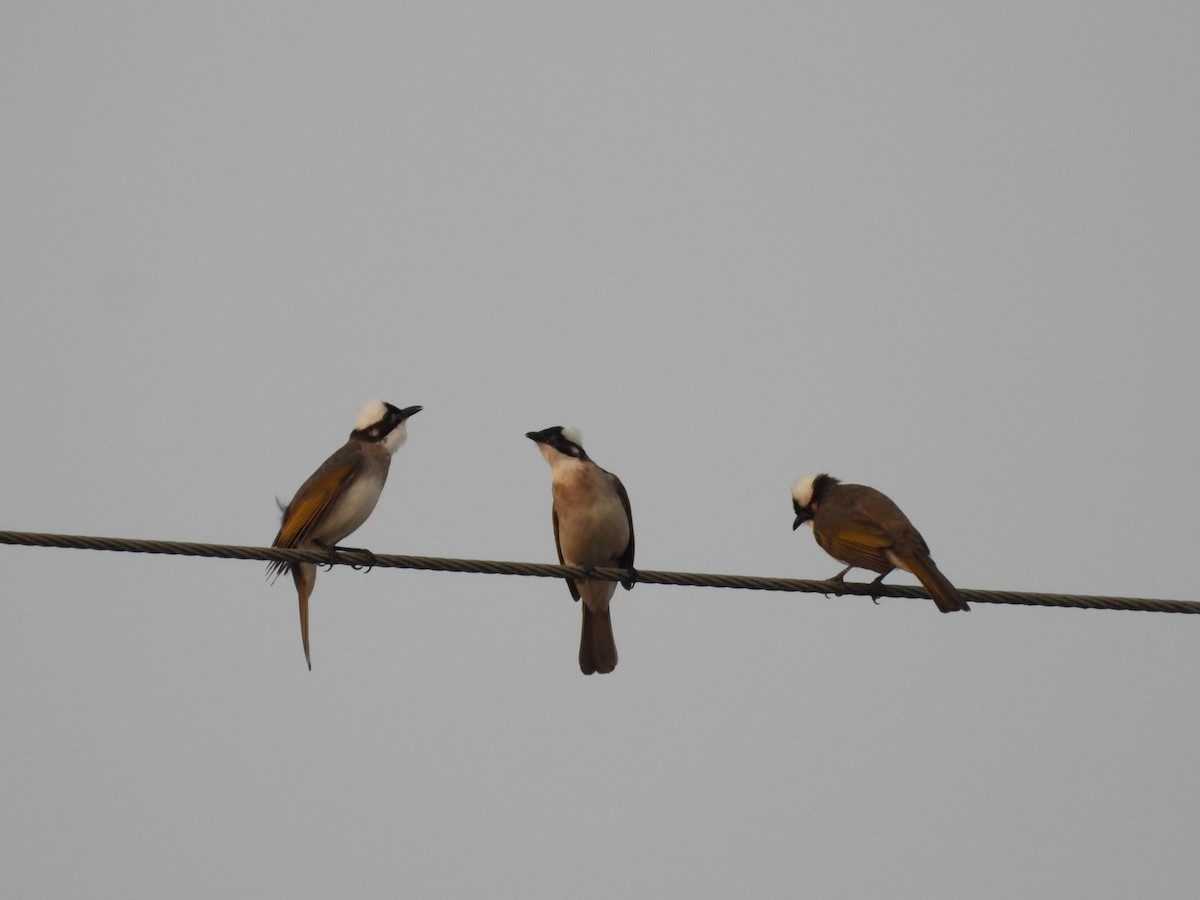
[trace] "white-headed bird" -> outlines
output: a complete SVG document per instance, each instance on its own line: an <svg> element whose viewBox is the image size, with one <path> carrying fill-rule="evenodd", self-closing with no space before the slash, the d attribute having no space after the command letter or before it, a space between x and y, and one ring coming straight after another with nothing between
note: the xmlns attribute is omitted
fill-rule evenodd
<svg viewBox="0 0 1200 900"><path fill-rule="evenodd" d="M525 435L536 443L552 470L552 518L559 564L584 567L613 567L633 569L635 547L631 508L627 492L619 479L593 462L584 450L579 432L575 429L557 426ZM579 581L566 579L571 595L577 601L582 600L582 627L579 657L580 670L585 674L613 672L618 662L609 606L617 584L610 581ZM633 580L621 581L626 590L633 588Z"/></svg>
<svg viewBox="0 0 1200 900"><path fill-rule="evenodd" d="M829 580L840 581L851 568L864 568L880 574L872 583L877 584L896 567L915 575L942 612L968 611L969 607L961 594L940 571L932 559L926 542L907 517L889 497L871 487L844 483L826 474L818 474L799 479L792 488L793 507L795 514L793 530L806 522L811 522L814 538L820 547L848 567Z"/></svg>
<svg viewBox="0 0 1200 900"><path fill-rule="evenodd" d="M327 550L332 553L337 544L363 524L375 507L387 478L392 456L406 438L406 420L421 410L421 406L401 408L376 400L370 400L359 410L349 440L323 463L304 483L284 510L281 526L272 546L282 548ZM301 634L306 661L311 671L308 619L308 602L315 583L317 566L313 563L289 563L277 561L270 564L269 571L274 576L287 569L291 572L298 593Z"/></svg>

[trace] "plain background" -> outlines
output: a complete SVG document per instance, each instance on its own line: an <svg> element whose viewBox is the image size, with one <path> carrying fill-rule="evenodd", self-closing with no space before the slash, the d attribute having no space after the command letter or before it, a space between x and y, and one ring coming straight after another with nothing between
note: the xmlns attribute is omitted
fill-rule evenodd
<svg viewBox="0 0 1200 900"><path fill-rule="evenodd" d="M1200 7L1193 3L211 3L7 3L0 14L0 528L266 545L277 530L277 507L345 438L362 400L421 405L374 517L348 542L380 552L553 561L548 468L523 433L558 423L580 426L592 457L621 476L633 500L640 568L824 578L841 568L791 525L790 482L818 470L883 489L907 511L959 586L1196 599L1198 342L1200 338ZM7 897L1189 897L1200 877L1199 622L1183 616L988 606L944 617L930 603L642 586L614 600L619 669L587 679L576 668L579 613L560 581L377 570L321 573L312 603L313 673L304 668L291 584L268 585L260 563L0 547L0 888Z"/></svg>

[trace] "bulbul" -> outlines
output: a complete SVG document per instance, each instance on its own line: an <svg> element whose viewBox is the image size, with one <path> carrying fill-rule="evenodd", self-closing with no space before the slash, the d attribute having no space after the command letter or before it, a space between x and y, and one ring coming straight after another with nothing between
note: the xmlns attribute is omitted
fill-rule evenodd
<svg viewBox="0 0 1200 900"><path fill-rule="evenodd" d="M525 435L536 443L552 470L552 519L559 563L572 566L633 568L635 541L629 497L620 480L591 460L583 448L581 435L575 429L556 426ZM618 664L609 608L617 584L607 581L577 581L566 579L571 595L577 601L582 600L582 627L579 657L580 670L585 674L612 672ZM633 587L633 580L621 582L627 591Z"/></svg>
<svg viewBox="0 0 1200 900"><path fill-rule="evenodd" d="M303 484L283 511L282 524L272 546L281 548L330 550L364 523L375 507L387 477L392 456L406 438L406 420L421 410L421 405L403 408L371 399L358 411L349 440L323 463ZM315 583L317 565L313 563L288 563L277 561L270 564L269 572L275 576L286 569L291 572L298 593L301 634L306 661L311 671L308 622L308 601Z"/></svg>
<svg viewBox="0 0 1200 900"><path fill-rule="evenodd" d="M794 530L807 521L811 523L815 539L820 547L848 567L829 580L841 581L851 568L864 568L880 574L872 583L877 584L896 567L915 575L942 612L969 611L966 601L935 565L925 540L895 503L884 494L868 486L845 484L825 473L799 479L793 486Z"/></svg>

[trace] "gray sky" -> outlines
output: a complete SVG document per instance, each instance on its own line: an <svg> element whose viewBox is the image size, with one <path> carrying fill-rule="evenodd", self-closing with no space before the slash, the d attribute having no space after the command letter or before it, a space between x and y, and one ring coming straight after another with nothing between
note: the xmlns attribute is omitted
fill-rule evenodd
<svg viewBox="0 0 1200 900"><path fill-rule="evenodd" d="M908 512L958 586L1200 599L1195 584L1200 304L1200 8L1191 3L911 4L202 4L7 4L0 14L0 451L0 528L264 545L276 533L276 508L345 437L363 399L421 405L374 517L348 542L380 552L553 561L548 469L525 431L575 423L593 458L622 477L633 501L640 567L821 578L840 568L791 524L790 482L815 470L882 488ZM576 667L580 613L559 581L376 570L321 573L312 608L313 673L304 668L291 584L267 585L264 564L2 547L0 888L6 896L173 897L1067 897L1190 896L1200 876L1199 621L1163 615L981 606L943 617L930 603L639 586L613 601L620 668L588 679Z"/></svg>

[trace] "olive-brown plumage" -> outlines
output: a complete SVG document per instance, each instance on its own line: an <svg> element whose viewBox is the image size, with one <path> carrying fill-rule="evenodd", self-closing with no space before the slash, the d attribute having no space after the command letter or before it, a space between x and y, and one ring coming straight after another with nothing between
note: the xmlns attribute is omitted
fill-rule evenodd
<svg viewBox="0 0 1200 900"><path fill-rule="evenodd" d="M970 611L961 594L940 571L932 559L926 542L908 518L891 499L876 489L864 485L844 484L825 473L800 479L793 487L794 529L807 522L811 523L815 540L829 554L848 566L830 580L840 581L851 568L862 568L879 573L876 584L895 568L901 568L916 576L942 612Z"/></svg>

